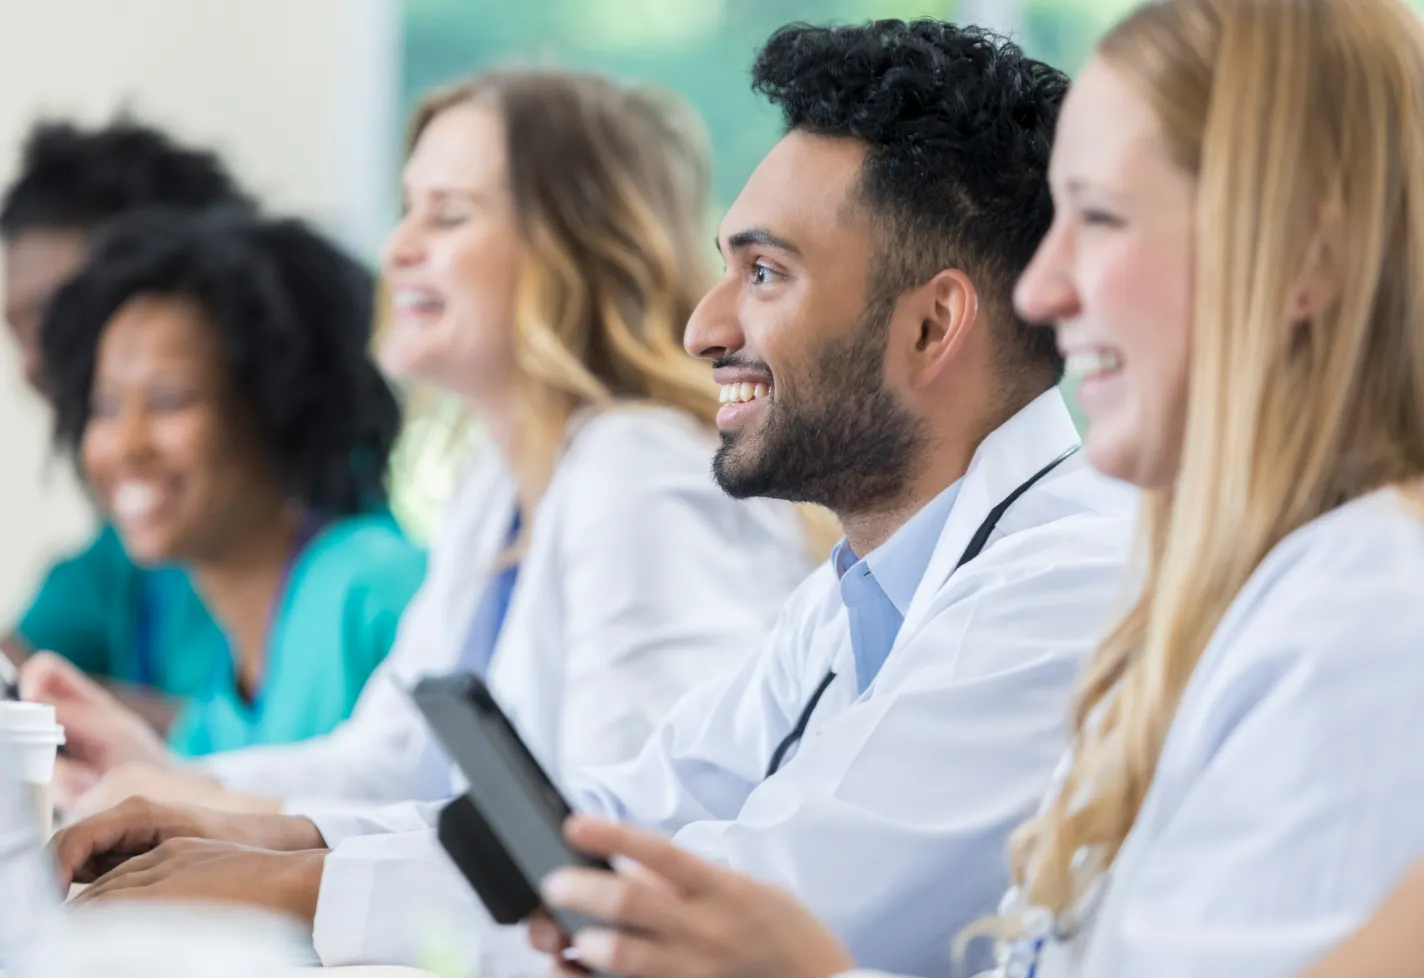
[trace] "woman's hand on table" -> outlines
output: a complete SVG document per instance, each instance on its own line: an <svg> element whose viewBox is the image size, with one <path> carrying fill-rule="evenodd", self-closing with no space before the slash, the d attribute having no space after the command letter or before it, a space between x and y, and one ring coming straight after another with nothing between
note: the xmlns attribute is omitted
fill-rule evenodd
<svg viewBox="0 0 1424 978"><path fill-rule="evenodd" d="M55 803L66 811L106 773L121 765L144 765L165 768L173 764L167 748L147 722L65 659L52 653L42 652L31 656L20 668L20 692L22 699L51 704L66 734L66 753L57 759L54 783Z"/></svg>
<svg viewBox="0 0 1424 978"><path fill-rule="evenodd" d="M576 816L566 826L569 843L593 856L630 859L639 865L616 872L579 868L562 869L544 881L543 896L549 906L579 911L620 929L588 928L574 936L573 946L581 965L631 978L660 978L665 975L732 976L739 978L829 978L854 967L847 950L790 893L707 863L653 833ZM566 945L563 936L550 919L541 917L530 922L530 943L558 959ZM552 974L573 976L579 973L556 964Z"/></svg>
<svg viewBox="0 0 1424 978"><path fill-rule="evenodd" d="M296 816L235 813L213 809L165 805L134 797L112 808L58 831L51 842L63 890L73 883L96 883L121 865L157 849L172 840L193 839L227 843L279 853L323 849L326 844L311 820Z"/></svg>
<svg viewBox="0 0 1424 978"><path fill-rule="evenodd" d="M277 813L281 811L281 801L267 797L230 792L217 781L200 771L180 768L159 768L144 764L126 764L115 768L104 775L75 801L68 811L71 816L82 818L107 810L132 797L140 797L161 803L214 808L232 812Z"/></svg>

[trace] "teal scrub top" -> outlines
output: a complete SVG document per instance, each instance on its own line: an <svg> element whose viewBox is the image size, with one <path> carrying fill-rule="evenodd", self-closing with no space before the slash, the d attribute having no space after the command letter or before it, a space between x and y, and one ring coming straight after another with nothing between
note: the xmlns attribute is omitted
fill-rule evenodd
<svg viewBox="0 0 1424 978"><path fill-rule="evenodd" d="M170 696L185 698L205 691L217 667L228 658L227 642L186 575L177 567L142 569L131 560L112 526L105 525L84 550L52 567L15 630L32 649L52 651L69 659L85 672L110 679L150 686Z"/></svg>
<svg viewBox="0 0 1424 978"><path fill-rule="evenodd" d="M170 745L180 754L195 756L256 745L288 743L327 733L349 715L366 681L389 651L404 607L421 584L425 569L425 554L406 539L390 514L351 517L326 525L294 562L270 632L261 686L250 703L238 693L235 664L225 651L204 688L180 714L169 734Z"/></svg>

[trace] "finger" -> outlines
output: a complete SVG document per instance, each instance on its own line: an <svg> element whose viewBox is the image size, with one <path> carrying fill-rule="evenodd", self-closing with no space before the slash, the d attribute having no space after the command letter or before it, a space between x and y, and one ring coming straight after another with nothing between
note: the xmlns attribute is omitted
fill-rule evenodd
<svg viewBox="0 0 1424 978"><path fill-rule="evenodd" d="M114 863L103 873L94 880L91 889L104 890L127 878L160 870L166 873L172 872L176 851L168 846L158 846L150 851L130 857Z"/></svg>
<svg viewBox="0 0 1424 978"><path fill-rule="evenodd" d="M532 947L540 952L557 957L569 944L562 931L554 921L540 912L529 920L528 939Z"/></svg>
<svg viewBox="0 0 1424 978"><path fill-rule="evenodd" d="M20 669L20 691L22 699L43 702L52 702L78 698L90 698L97 694L102 694L102 688L88 678L67 660L51 652L40 652L29 658Z"/></svg>
<svg viewBox="0 0 1424 978"><path fill-rule="evenodd" d="M619 873L642 881L647 885L656 889L670 898L680 899L688 896L668 881L640 864L625 860L622 864L616 867Z"/></svg>
<svg viewBox="0 0 1424 978"><path fill-rule="evenodd" d="M95 878L98 874L94 872L95 860L123 860L154 848L162 839L150 805L140 800L132 800L61 830L53 838L51 845L61 882L65 886Z"/></svg>
<svg viewBox="0 0 1424 978"><path fill-rule="evenodd" d="M133 897L167 877L168 873L163 869L151 868L143 872L128 872L120 870L107 875L75 896L71 902L75 904L83 904L108 899Z"/></svg>
<svg viewBox="0 0 1424 978"><path fill-rule="evenodd" d="M686 893L697 894L713 889L721 879L721 871L677 846L658 834L627 826L581 816L572 816L566 826L566 836L571 844L588 854L607 858L622 856L633 860Z"/></svg>
<svg viewBox="0 0 1424 978"><path fill-rule="evenodd" d="M578 911L594 918L624 927L669 936L679 936L689 934L694 924L687 919L689 906L675 894L670 894L664 885L655 885L645 878L603 870L571 866L557 871L546 879L542 888L543 897L550 906Z"/></svg>
<svg viewBox="0 0 1424 978"><path fill-rule="evenodd" d="M76 897L74 901L98 899L113 891L151 884L159 879L172 875L174 871L175 851L172 847L159 846L151 851L131 858L115 866L97 878L92 884Z"/></svg>
<svg viewBox="0 0 1424 978"><path fill-rule="evenodd" d="M650 939L645 936L598 928L589 928L580 932L575 938L573 946L579 964L596 971L613 973L626 978L665 978L663 976L689 974L691 969L678 963L678 956L670 946Z"/></svg>
<svg viewBox="0 0 1424 978"><path fill-rule="evenodd" d="M575 967L560 961L552 964L550 968L546 973L546 978L587 978L590 973L585 969Z"/></svg>

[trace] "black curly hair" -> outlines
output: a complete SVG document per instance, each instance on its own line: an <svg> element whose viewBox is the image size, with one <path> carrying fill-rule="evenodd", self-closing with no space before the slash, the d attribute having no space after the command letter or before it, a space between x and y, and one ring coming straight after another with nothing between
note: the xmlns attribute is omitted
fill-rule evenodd
<svg viewBox="0 0 1424 978"><path fill-rule="evenodd" d="M781 108L787 128L824 136L853 138L868 144L859 189L860 202L879 230L883 247L872 271L871 308L887 308L898 295L949 267L964 268L990 303L1002 335L997 362L1009 378L1027 374L1042 381L1043 390L1061 378L1063 365L1050 331L1025 325L1012 311L1012 289L1052 222L1053 207L1046 178L1053 133L1069 80L1062 72L1026 56L1019 47L989 30L928 19L907 22L887 18L860 25L827 27L794 22L775 31L757 57L752 71L753 87Z"/></svg>
<svg viewBox="0 0 1424 978"><path fill-rule="evenodd" d="M77 460L88 420L98 344L111 318L129 299L142 295L180 296L197 302L217 331L232 389L254 416L260 441L287 494L333 517L367 511L385 503L384 473L400 424L400 406L367 351L374 317L375 280L364 267L300 221L263 219L245 211L185 212L151 209L116 218L99 236L86 266L54 296L39 333L46 380L53 394L56 445Z"/></svg>
<svg viewBox="0 0 1424 978"><path fill-rule="evenodd" d="M24 146L19 173L0 202L0 236L9 241L21 232L35 228L92 231L108 220L137 207L154 205L197 210L216 205L251 206L251 202L214 152L182 146L161 131L123 116L100 128L83 129L70 122L49 120L34 124Z"/></svg>

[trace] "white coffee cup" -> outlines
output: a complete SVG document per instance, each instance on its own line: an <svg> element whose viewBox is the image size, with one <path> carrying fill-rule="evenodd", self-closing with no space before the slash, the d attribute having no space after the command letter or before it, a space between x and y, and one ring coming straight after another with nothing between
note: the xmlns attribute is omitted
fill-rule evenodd
<svg viewBox="0 0 1424 978"><path fill-rule="evenodd" d="M20 778L31 788L42 837L48 838L52 827L53 812L51 790L57 750L65 741L64 729L56 722L54 708L47 704L21 702L5 700L0 702L0 740L18 764Z"/></svg>

